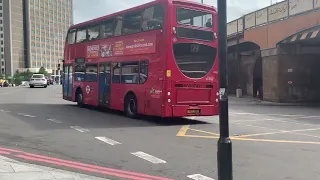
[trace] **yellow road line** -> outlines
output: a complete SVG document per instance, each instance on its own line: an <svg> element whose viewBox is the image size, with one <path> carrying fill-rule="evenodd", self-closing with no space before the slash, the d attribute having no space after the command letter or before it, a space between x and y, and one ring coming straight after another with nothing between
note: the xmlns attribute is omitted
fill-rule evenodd
<svg viewBox="0 0 320 180"><path fill-rule="evenodd" d="M182 126L182 127L179 131L176 136L185 136L187 131L188 130L190 125L184 125L186 126Z"/></svg>
<svg viewBox="0 0 320 180"><path fill-rule="evenodd" d="M219 134L211 132L201 130L189 128L187 129L198 132L202 132L203 133L215 135L219 136Z"/></svg>
<svg viewBox="0 0 320 180"><path fill-rule="evenodd" d="M266 142L281 143L285 143L302 144L311 144L320 145L320 142L312 141L295 141L283 140L279 140L263 139L255 139L245 138L233 137L229 137L233 140L251 141L258 142ZM184 135L184 137L199 138L215 139L219 139L219 136L207 136L191 135Z"/></svg>
<svg viewBox="0 0 320 180"><path fill-rule="evenodd" d="M311 131L320 130L320 128L315 128L311 129L305 129L289 130L281 130L276 132L260 133L255 134L241 135L241 137L251 137L255 136L268 135L278 134L289 133L298 134L300 133L294 133L297 132ZM299 134L302 135L306 135L304 134Z"/></svg>

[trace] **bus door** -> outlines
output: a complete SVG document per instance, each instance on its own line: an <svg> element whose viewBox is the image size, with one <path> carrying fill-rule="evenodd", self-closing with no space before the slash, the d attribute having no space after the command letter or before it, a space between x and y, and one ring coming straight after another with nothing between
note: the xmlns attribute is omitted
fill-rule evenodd
<svg viewBox="0 0 320 180"><path fill-rule="evenodd" d="M72 87L73 89L72 77L73 69L72 65L64 65L64 69L63 82L63 98L67 100L72 100Z"/></svg>
<svg viewBox="0 0 320 180"><path fill-rule="evenodd" d="M110 88L111 82L111 70L110 72L111 67L111 63L102 63L104 64L100 64L99 69L99 105L103 106L110 107L110 98L111 86Z"/></svg>

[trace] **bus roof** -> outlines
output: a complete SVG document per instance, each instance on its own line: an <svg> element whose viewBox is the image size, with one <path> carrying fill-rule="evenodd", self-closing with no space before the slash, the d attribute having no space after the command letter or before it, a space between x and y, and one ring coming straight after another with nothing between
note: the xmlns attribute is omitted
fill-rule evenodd
<svg viewBox="0 0 320 180"><path fill-rule="evenodd" d="M203 4L189 0L155 0L148 3L141 5L137 6L124 10L114 13L110 14L100 17L87 21L73 25L68 29L72 29L81 27L91 24L97 23L106 19L110 18L130 12L137 9L141 9L157 4L161 2L179 4L183 4L188 5L192 4L193 6L202 7L206 9L208 9L216 11L216 9L215 7Z"/></svg>

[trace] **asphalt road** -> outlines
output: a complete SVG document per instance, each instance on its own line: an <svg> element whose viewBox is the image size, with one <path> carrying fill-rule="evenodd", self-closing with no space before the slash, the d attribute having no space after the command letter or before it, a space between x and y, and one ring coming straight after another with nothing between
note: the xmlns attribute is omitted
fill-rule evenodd
<svg viewBox="0 0 320 180"><path fill-rule="evenodd" d="M218 117L205 117L164 121L158 118L143 118L138 120L128 119L120 113L108 111L107 112L93 108L87 109L78 107L73 103L62 100L61 95L61 86L51 86L45 89L41 88L32 89L24 87L0 88L0 146L46 156L96 165L111 168L182 180L190 179L197 174L213 179L217 179L216 147L218 135ZM268 180L272 179L283 180L292 179L297 180L316 179L320 177L319 161L320 143L320 108L304 107L285 107L246 105L230 102L230 132L233 144L233 161L234 179L244 180L251 179ZM83 173L113 179L118 179L116 177L81 171ZM79 170L61 167L59 168L75 171Z"/></svg>

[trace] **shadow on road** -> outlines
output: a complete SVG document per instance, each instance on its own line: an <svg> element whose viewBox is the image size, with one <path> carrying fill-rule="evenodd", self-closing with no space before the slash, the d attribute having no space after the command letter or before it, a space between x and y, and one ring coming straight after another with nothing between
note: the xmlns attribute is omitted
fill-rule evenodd
<svg viewBox="0 0 320 180"><path fill-rule="evenodd" d="M140 117L137 119L132 119L125 117L123 113L118 111L104 109L92 107L80 108L75 105L71 104L0 104L0 109L7 111L12 111L9 113L24 121L29 124L41 129L52 129L48 124L47 119L54 119L60 121L62 121L64 125L77 126L89 128L113 128L136 127L143 127L166 126L176 126L196 124L208 124L208 122L193 120L185 118L165 118L145 116ZM20 115L25 114L35 116L34 118L26 117Z"/></svg>

